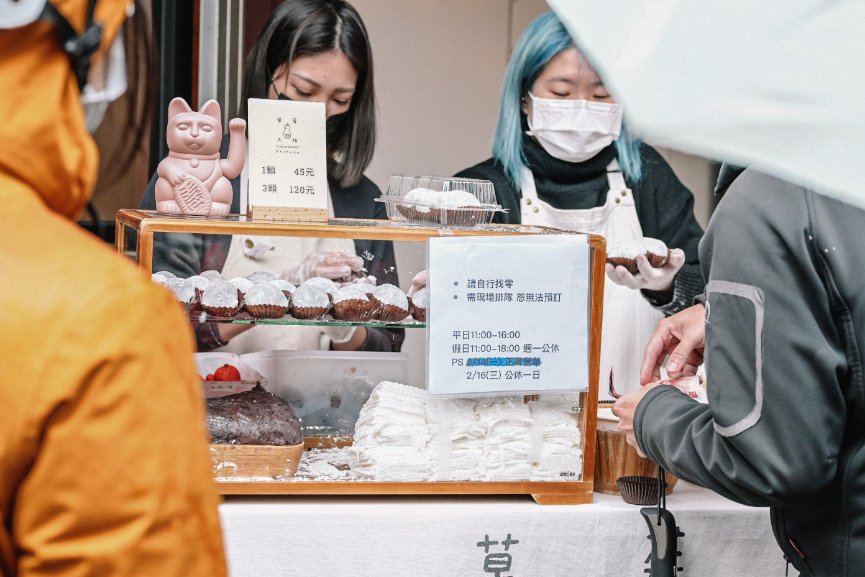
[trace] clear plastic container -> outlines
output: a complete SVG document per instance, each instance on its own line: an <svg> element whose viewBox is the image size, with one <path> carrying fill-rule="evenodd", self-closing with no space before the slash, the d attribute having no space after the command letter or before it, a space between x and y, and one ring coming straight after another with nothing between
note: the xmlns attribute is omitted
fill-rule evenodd
<svg viewBox="0 0 865 577"><path fill-rule="evenodd" d="M266 379L266 389L291 403L297 416L301 419L301 426L304 436L344 436L352 434L361 408L369 397L373 388L381 381L393 381L405 383L408 377L408 353L316 351L293 351L279 350L241 354L242 360Z"/></svg>
<svg viewBox="0 0 865 577"><path fill-rule="evenodd" d="M497 202L493 183L487 180L425 176L411 176L398 174L391 177L386 192L376 200L386 204L389 219L393 220L464 227L487 224L491 222L495 212L504 210Z"/></svg>
<svg viewBox="0 0 865 577"><path fill-rule="evenodd" d="M206 398L215 398L245 392L252 389L259 382L266 387L266 380L263 375L241 360L240 356L231 353L221 352L203 352L195 354L195 363L200 377L213 373L220 367L226 364L232 365L239 370L241 381L201 381Z"/></svg>

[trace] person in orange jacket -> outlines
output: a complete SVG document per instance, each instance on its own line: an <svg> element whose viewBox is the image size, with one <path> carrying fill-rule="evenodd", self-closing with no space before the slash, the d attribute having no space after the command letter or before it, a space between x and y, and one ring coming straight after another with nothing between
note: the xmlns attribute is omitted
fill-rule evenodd
<svg viewBox="0 0 865 577"><path fill-rule="evenodd" d="M193 338L173 296L72 222L85 204L97 176L97 150L86 130L79 83L68 55L63 52L55 23L39 19L0 30L0 206L0 348L5 366L0 383L0 570L2 577L77 576L219 577L226 573L216 496L208 453L203 402L193 361ZM126 16L130 1L98 1L93 19L105 25L99 52L103 54ZM57 0L50 3L79 33L87 22L87 0ZM3 0L0 22L32 3L22 0Z"/></svg>

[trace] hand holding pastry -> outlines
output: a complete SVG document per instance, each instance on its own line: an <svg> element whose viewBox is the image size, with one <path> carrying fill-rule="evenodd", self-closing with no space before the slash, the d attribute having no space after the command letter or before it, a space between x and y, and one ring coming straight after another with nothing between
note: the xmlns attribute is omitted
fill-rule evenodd
<svg viewBox="0 0 865 577"><path fill-rule="evenodd" d="M685 260L684 252L680 249L670 249L666 263L662 266L657 268L653 267L648 258L642 254L635 257L637 271L633 274L625 266L606 263L606 273L609 279L615 283L636 290L642 289L654 291L663 291L672 287L675 275L684 264Z"/></svg>

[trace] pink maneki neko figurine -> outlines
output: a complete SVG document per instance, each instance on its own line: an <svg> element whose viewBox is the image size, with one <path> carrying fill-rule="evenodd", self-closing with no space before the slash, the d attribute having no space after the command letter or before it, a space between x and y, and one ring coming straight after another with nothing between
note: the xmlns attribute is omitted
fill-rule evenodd
<svg viewBox="0 0 865 577"><path fill-rule="evenodd" d="M230 140L226 159L219 158L222 139L221 111L217 100L206 101L198 112L192 110L184 99L178 97L171 101L168 108L167 141L169 153L158 165L155 193L156 205L158 213L203 216L223 216L229 213L234 192L229 179L239 176L245 163L245 120L236 118L229 121Z"/></svg>

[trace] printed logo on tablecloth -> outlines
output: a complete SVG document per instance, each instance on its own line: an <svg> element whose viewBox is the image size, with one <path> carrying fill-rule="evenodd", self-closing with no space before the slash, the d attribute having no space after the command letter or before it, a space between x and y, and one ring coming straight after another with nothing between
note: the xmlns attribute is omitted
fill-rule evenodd
<svg viewBox="0 0 865 577"><path fill-rule="evenodd" d="M519 543L519 540L512 538L511 533L508 533L505 539L501 541L491 540L488 534L484 535L484 540L477 542L477 547L483 547L486 555L484 559L483 572L493 574L497 577L514 577L511 575L502 575L511 571L513 560L512 554L508 552L511 547ZM503 549L503 552L492 552L493 548L500 545Z"/></svg>

